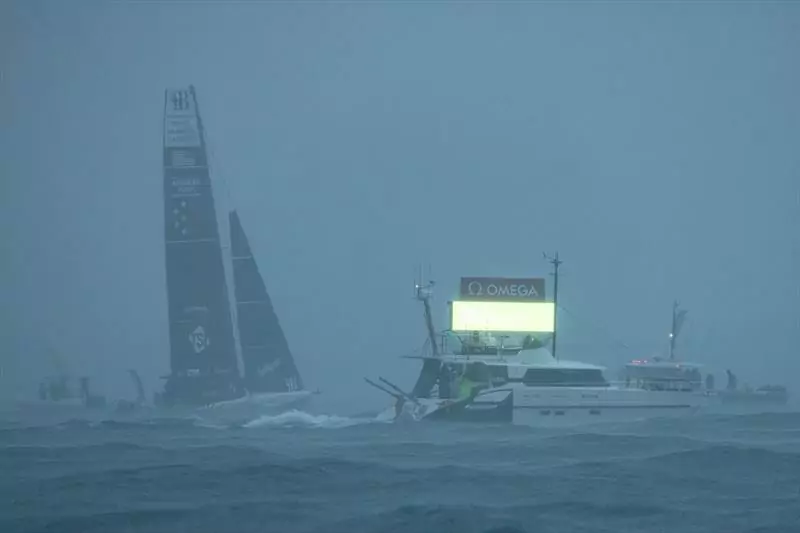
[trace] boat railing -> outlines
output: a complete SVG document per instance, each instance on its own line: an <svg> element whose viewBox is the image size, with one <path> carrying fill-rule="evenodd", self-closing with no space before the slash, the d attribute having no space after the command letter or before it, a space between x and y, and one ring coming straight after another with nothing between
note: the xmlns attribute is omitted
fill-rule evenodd
<svg viewBox="0 0 800 533"><path fill-rule="evenodd" d="M589 383L585 382L562 382L552 383L530 382L524 382L523 380L522 384L528 387L535 388L569 388L592 389L606 389L612 386L610 382Z"/></svg>
<svg viewBox="0 0 800 533"><path fill-rule="evenodd" d="M676 379L655 379L649 378L645 379L640 378L634 379L616 380L612 382L619 388L640 389L640 390L657 391L688 392L693 392L706 390L702 383L696 381Z"/></svg>
<svg viewBox="0 0 800 533"><path fill-rule="evenodd" d="M523 382L523 384L530 387L553 388L571 387L572 388L599 389L606 389L611 388L644 390L652 392L713 392L701 386L688 387L682 388L657 388L644 386L631 382L627 382L624 380L609 380L603 383L572 382L554 383L527 383Z"/></svg>

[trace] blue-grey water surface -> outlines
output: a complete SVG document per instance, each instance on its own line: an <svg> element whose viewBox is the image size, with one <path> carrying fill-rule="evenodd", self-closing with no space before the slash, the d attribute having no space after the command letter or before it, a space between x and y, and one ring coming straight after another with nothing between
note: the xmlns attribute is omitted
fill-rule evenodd
<svg viewBox="0 0 800 533"><path fill-rule="evenodd" d="M294 412L256 420L244 426L227 427L197 419L173 419L69 421L32 426L19 421L5 423L0 430L0 532L43 532L344 533L677 532L752 533L800 532L800 413L701 416L569 429L547 429L447 424L391 425L364 420Z"/></svg>

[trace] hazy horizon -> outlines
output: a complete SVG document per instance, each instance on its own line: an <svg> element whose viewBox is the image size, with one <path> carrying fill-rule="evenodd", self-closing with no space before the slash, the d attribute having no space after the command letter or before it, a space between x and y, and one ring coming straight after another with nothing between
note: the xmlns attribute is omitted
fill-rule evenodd
<svg viewBox="0 0 800 533"><path fill-rule="evenodd" d="M151 395L170 366L164 264L161 150L164 88L195 85L211 151L211 165L218 201L238 209L306 386L324 391L329 409L380 408L387 400L361 381L380 374L411 388L419 363L397 357L416 350L426 339L421 308L412 295L418 265L431 265L438 327L445 327L445 302L455 296L460 276L550 276L541 252L561 253L559 352L562 357L608 365L610 378L625 360L665 349L672 303L676 298L688 312L680 354L716 370L719 384L725 368L733 368L741 382L793 384L800 371L800 76L794 55L800 47L800 5L779 3L432 4L412 3L70 3L13 1L2 4L2 105L4 268L1 399L32 395L42 374L51 371L48 349L63 356L77 373L88 372L110 398L133 396L125 369L138 368Z"/></svg>

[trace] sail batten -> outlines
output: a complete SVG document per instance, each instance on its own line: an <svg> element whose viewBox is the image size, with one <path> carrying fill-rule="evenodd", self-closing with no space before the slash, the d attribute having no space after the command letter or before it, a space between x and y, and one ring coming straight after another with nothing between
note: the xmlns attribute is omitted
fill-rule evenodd
<svg viewBox="0 0 800 533"><path fill-rule="evenodd" d="M234 210L229 213L233 262L234 288L239 339L244 369L244 379L250 392L285 392L303 389L303 384L284 333L251 250L250 246L237 212Z"/></svg>

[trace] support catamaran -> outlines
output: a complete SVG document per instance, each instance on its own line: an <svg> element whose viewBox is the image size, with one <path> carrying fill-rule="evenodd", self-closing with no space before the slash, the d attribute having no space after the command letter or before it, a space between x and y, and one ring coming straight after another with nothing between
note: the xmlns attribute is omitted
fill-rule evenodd
<svg viewBox="0 0 800 533"><path fill-rule="evenodd" d="M39 383L38 399L34 401L23 402L28 407L34 406L58 408L101 408L106 406L106 397L90 392L90 378L83 376L76 380L66 374L60 374L46 379Z"/></svg>
<svg viewBox="0 0 800 533"><path fill-rule="evenodd" d="M660 394L691 399L693 403L700 403L702 407L710 412L761 412L783 407L788 403L789 394L785 387L780 385L766 385L754 389L748 386L738 388L736 375L727 369L727 386L723 389L716 389L714 374L708 371L703 376L704 366L676 358L676 344L687 314L686 309L682 309L676 300L673 305L672 328L669 337L669 354L667 358L658 357L638 359L629 362L624 368L623 375L626 387L637 388Z"/></svg>
<svg viewBox="0 0 800 533"><path fill-rule="evenodd" d="M407 394L386 380L381 380L392 389L367 380L372 385L395 397L395 405L380 416L385 419L438 420L500 422L537 426L568 425L607 421L634 420L643 418L694 413L709 401L703 391L693 388L666 390L611 383L606 380L604 367L578 361L563 360L557 357L555 339L557 291L551 307L552 320L526 330L516 331L503 327L493 331L491 327L479 328L481 321L473 321L475 332L455 327L451 312L451 327L441 339L456 339L456 348L446 353L444 341L438 348L432 323L429 302L432 284L425 286L417 285L417 298L424 303L431 354L413 357L424 359L423 367L413 391ZM554 265L556 280L561 262L557 256L549 261ZM517 310L526 316L536 314L534 306ZM497 317L484 315L480 320L501 324ZM501 279L497 286L513 287ZM547 341L552 341L552 351L545 347ZM462 278L462 294L467 278ZM505 294L515 294L511 288Z"/></svg>
<svg viewBox="0 0 800 533"><path fill-rule="evenodd" d="M715 381L713 374L709 372L703 377L701 373L702 365L676 359L676 343L687 314L686 309L680 309L679 302L673 302L672 327L669 337L669 355L667 359L657 357L650 359L640 359L629 362L626 366L624 372L626 386L641 388L653 391L664 391L672 394L690 392L700 395L704 407L714 411L731 412L755 410L762 411L785 406L788 401L788 392L784 386L776 385L767 385L754 389L750 387L738 388L736 376L730 370L726 371L728 379L725 389L717 390L714 385Z"/></svg>
<svg viewBox="0 0 800 533"><path fill-rule="evenodd" d="M170 373L167 377L163 392L155 398L159 406L225 410L240 416L260 415L297 407L313 394L305 389L254 258L239 216L235 210L229 212L231 251L229 259L223 252L208 160L206 141L194 87L169 89L165 93L163 170L164 178L166 270L170 339ZM233 271L235 307L231 306L225 268ZM239 347L245 374L239 373Z"/></svg>
<svg viewBox="0 0 800 533"><path fill-rule="evenodd" d="M75 377L68 369L69 366L60 353L52 349L46 351L55 370L55 374L47 377L39 383L36 399L28 399L17 402L17 406L28 412L73 415L104 408L106 404L105 396L95 393L90 386L91 381L88 376Z"/></svg>
<svg viewBox="0 0 800 533"><path fill-rule="evenodd" d="M708 397L713 390L713 378L707 379L705 388L702 372L703 365L676 358L676 343L682 329L687 314L687 310L680 308L679 303L675 300L672 311L672 323L669 338L669 351L668 358L657 356L650 358L639 358L629 361L622 372L626 387L652 391L676 393L688 392L697 394L702 397L704 406L709 403Z"/></svg>

